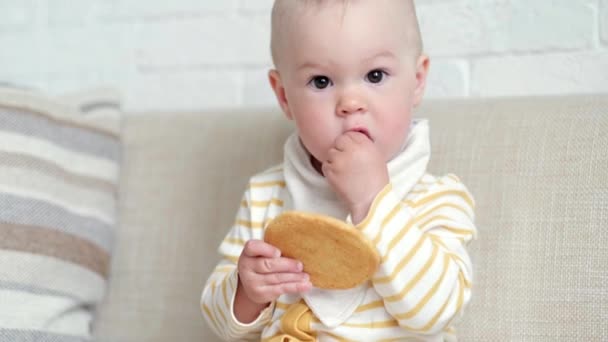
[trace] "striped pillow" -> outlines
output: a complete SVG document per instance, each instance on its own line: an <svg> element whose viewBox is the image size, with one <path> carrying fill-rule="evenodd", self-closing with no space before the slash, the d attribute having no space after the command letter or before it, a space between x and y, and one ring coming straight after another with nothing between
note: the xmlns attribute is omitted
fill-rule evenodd
<svg viewBox="0 0 608 342"><path fill-rule="evenodd" d="M90 341L95 307L103 298L107 282L116 221L118 181L121 158L120 126L121 116L117 94L111 90L97 90L54 99L23 90L0 88L0 341Z"/></svg>

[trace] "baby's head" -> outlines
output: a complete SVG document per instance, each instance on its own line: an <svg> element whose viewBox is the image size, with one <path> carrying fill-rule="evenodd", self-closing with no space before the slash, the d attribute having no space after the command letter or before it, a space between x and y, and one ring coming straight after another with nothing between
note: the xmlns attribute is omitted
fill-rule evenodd
<svg viewBox="0 0 608 342"><path fill-rule="evenodd" d="M307 149L320 162L327 160L327 153L338 136L350 130L363 131L378 147L387 161L393 158L400 150L408 134L413 108L419 104L424 93L429 60L422 52L422 45L413 0L275 0L272 15L271 52L276 69L270 71L269 78L281 107L288 118L295 120L300 138Z"/></svg>

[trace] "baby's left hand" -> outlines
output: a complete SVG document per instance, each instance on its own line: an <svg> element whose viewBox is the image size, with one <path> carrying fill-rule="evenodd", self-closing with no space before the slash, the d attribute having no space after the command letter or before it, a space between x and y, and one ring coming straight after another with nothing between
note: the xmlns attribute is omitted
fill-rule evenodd
<svg viewBox="0 0 608 342"><path fill-rule="evenodd" d="M350 210L353 223L357 224L366 217L371 204L376 196L389 182L389 177L386 163L381 154L372 141L363 133L351 131L343 134L337 138L334 146L330 149L327 160L322 165L322 170L330 185L348 206Z"/></svg>

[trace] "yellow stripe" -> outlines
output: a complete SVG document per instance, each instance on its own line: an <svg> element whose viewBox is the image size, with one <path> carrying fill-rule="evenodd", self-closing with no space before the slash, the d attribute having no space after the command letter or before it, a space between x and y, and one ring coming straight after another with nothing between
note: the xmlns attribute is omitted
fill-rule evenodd
<svg viewBox="0 0 608 342"><path fill-rule="evenodd" d="M218 313L219 313L222 318L223 323L224 321L224 325L225 327L228 322L226 319L226 315L225 317L224 314L218 307L217 312ZM217 284L214 282L215 283L211 284L211 297L214 298L215 298L215 289L217 288ZM216 317L217 319L217 316Z"/></svg>
<svg viewBox="0 0 608 342"><path fill-rule="evenodd" d="M232 271L235 269L235 265L223 265L221 266L217 266L214 271L215 272L223 273L227 273Z"/></svg>
<svg viewBox="0 0 608 342"><path fill-rule="evenodd" d="M344 323L342 326L357 328L381 328L394 327L399 326L398 322L395 320L390 320L388 321L382 321L367 323Z"/></svg>
<svg viewBox="0 0 608 342"><path fill-rule="evenodd" d="M393 280L399 272L401 272L404 267L410 262L413 257L418 251L426 240L421 238L415 245L393 270L390 275L373 279L373 282L377 284L387 283Z"/></svg>
<svg viewBox="0 0 608 342"><path fill-rule="evenodd" d="M228 322L226 318L226 317L222 311L218 309L217 311L221 317L223 322L224 326L227 326Z"/></svg>
<svg viewBox="0 0 608 342"><path fill-rule="evenodd" d="M360 222L356 227L361 230L365 230L371 219L375 214L376 209L380 202L382 202L384 198L392 189L392 184L390 183L385 186L385 187L378 195L375 200L372 204L372 206L368 212L367 217L363 220L365 221Z"/></svg>
<svg viewBox="0 0 608 342"><path fill-rule="evenodd" d="M398 202L397 204L385 218L382 222L381 226L378 233L374 239L373 240L373 245L378 245L379 242L386 226L399 211L403 209L403 206L401 202Z"/></svg>
<svg viewBox="0 0 608 342"><path fill-rule="evenodd" d="M466 266L466 262L458 255L453 253L451 253L451 251L445 244L441 239L441 237L439 237L433 234L434 233L430 233L427 235L432 241L432 242L443 247L445 252L452 257L456 259L461 263Z"/></svg>
<svg viewBox="0 0 608 342"><path fill-rule="evenodd" d="M281 207L285 204L282 200L275 198L274 198L268 201L252 201L248 204L246 200L242 200L241 203L241 207L245 208L249 208L249 206L257 208L266 208L273 204L274 205Z"/></svg>
<svg viewBox="0 0 608 342"><path fill-rule="evenodd" d="M283 302L276 301L275 306L277 308L284 310L285 310L292 304L287 303L283 303Z"/></svg>
<svg viewBox="0 0 608 342"><path fill-rule="evenodd" d="M223 241L226 243L242 246L244 246L246 242L244 239L238 238L227 238Z"/></svg>
<svg viewBox="0 0 608 342"><path fill-rule="evenodd" d="M459 279L460 289L459 296L457 304L456 313L460 312L461 309L463 304L464 296L464 289L465 291L464 285L466 281L463 274L461 273L459 273Z"/></svg>
<svg viewBox="0 0 608 342"><path fill-rule="evenodd" d="M421 328L420 328L416 330L424 332L429 330L434 326L445 310L449 302L449 298L448 298L439 310L432 318L428 323Z"/></svg>
<svg viewBox="0 0 608 342"><path fill-rule="evenodd" d="M408 223L400 232L396 237L391 240L388 247L387 252L383 259L385 260L392 250L401 239L409 230L410 227L430 214L434 211L444 207L450 207L455 209L460 210L468 216L469 216L467 212L459 206L449 203L444 203L431 208L424 213ZM359 225L363 230L369 224L369 220L373 215L376 209L374 206L370 211L366 220ZM380 232L375 238L373 242L376 244L378 243L381 236ZM446 229L454 232L458 234L463 231L452 230L456 228L448 227ZM378 196L381 200L384 197L388 191L384 191ZM448 191L439 193L432 196L443 195L449 193ZM471 235L473 232L467 231L466 235ZM397 209L394 207L389 216ZM381 201L379 199L374 205ZM384 229L381 226L381 233ZM386 219L383 223L387 222ZM425 199L420 200L424 201ZM425 198L428 199L429 197Z"/></svg>
<svg viewBox="0 0 608 342"><path fill-rule="evenodd" d="M449 249L441 239L440 237L433 234L434 233L430 233L427 235L431 240L432 242L439 245L445 249L443 250L449 251Z"/></svg>
<svg viewBox="0 0 608 342"><path fill-rule="evenodd" d="M446 208L451 208L461 212L462 213L472 221L473 219L469 213L466 209L456 204L450 202L448 203L442 203L428 209L423 213L418 216L427 216L432 213L441 209Z"/></svg>
<svg viewBox="0 0 608 342"><path fill-rule="evenodd" d="M216 331L221 331L219 328L219 326L214 316L213 316L211 311L207 305L203 303L202 306L203 310L210 319L215 327L216 329Z"/></svg>
<svg viewBox="0 0 608 342"><path fill-rule="evenodd" d="M439 229L439 228L447 230L456 234L465 235L472 235L474 231L467 229L457 228L449 226L443 224L439 224L433 229ZM450 217L443 215L437 215L431 217L423 223L419 225L421 229L426 226L430 224L432 221L441 220L445 220L450 221L451 219Z"/></svg>
<svg viewBox="0 0 608 342"><path fill-rule="evenodd" d="M442 226L437 227L437 229L442 229L447 230L453 233L467 236L471 236L473 235L473 231L468 229L457 228L452 226L444 225L440 225Z"/></svg>
<svg viewBox="0 0 608 342"><path fill-rule="evenodd" d="M390 255L391 251L409 230L410 227L417 223L431 214L436 210L440 209L444 206L451 206L448 204L441 204L429 209L409 222L391 241L388 246L386 254L383 259L383 261L386 261L387 256ZM432 220L430 220L424 223L426 224ZM423 223L420 227L424 227Z"/></svg>
<svg viewBox="0 0 608 342"><path fill-rule="evenodd" d="M446 252L447 255L451 258L457 259L461 264L466 265L465 261L458 255L454 254L455 253ZM472 285L465 277L464 280L464 287L468 289L469 289L473 286ZM462 272L459 272L459 275L463 275L464 276Z"/></svg>
<svg viewBox="0 0 608 342"><path fill-rule="evenodd" d="M231 305L230 304L227 296L226 289L226 281L223 281L221 286L223 298L227 309L230 310Z"/></svg>
<svg viewBox="0 0 608 342"><path fill-rule="evenodd" d="M432 328L443 313L446 307L449 302L449 298L443 305L435 316L424 326L422 328L410 329L413 332L423 332L427 331ZM459 274L459 284L461 285L460 290L457 307L455 314L448 322L447 327L443 331L454 334L456 330L452 327L450 327L452 320L456 318L459 311L462 305L463 299L463 290L462 285L463 285L462 281L461 274Z"/></svg>
<svg viewBox="0 0 608 342"><path fill-rule="evenodd" d="M384 305L383 300L376 300L378 301L374 301L367 304L361 305L357 308L355 312L361 312L374 309L377 308L384 307Z"/></svg>
<svg viewBox="0 0 608 342"><path fill-rule="evenodd" d="M234 263L235 264L239 263L238 262L239 257L238 256L234 256L223 254L225 255L222 255L224 258Z"/></svg>
<svg viewBox="0 0 608 342"><path fill-rule="evenodd" d="M444 265L442 273L439 279L438 279L430 290L414 308L408 312L403 314L395 315L395 318L400 319L410 319L415 316L434 295L443 281L447 272L449 264L449 256L445 254L444 259Z"/></svg>
<svg viewBox="0 0 608 342"><path fill-rule="evenodd" d="M260 207L265 208L273 204L277 206L281 207L285 204L284 203L282 200L275 198L272 199L268 201L250 201L250 205L253 207Z"/></svg>
<svg viewBox="0 0 608 342"><path fill-rule="evenodd" d="M410 221L391 241L388 245L386 255L382 258L384 263L393 250L413 225L414 225L424 218L437 207L435 207L427 211L423 214Z"/></svg>
<svg viewBox="0 0 608 342"><path fill-rule="evenodd" d="M406 224L393 239L392 239L387 248L386 255L382 258L382 262L385 262L388 258L388 257L391 253L391 252L397 244L409 231L419 220L419 218L415 218Z"/></svg>
<svg viewBox="0 0 608 342"><path fill-rule="evenodd" d="M216 283L214 280L211 284L211 294L213 299L215 299L215 297Z"/></svg>
<svg viewBox="0 0 608 342"><path fill-rule="evenodd" d="M472 199L470 198L469 194L464 191L458 190L445 190L447 191L438 192L423 198L415 202L411 200L404 200L403 202L412 207L418 207L423 205L434 200L443 196L452 195L460 195L471 208L474 208L474 204Z"/></svg>
<svg viewBox="0 0 608 342"><path fill-rule="evenodd" d="M441 238L432 234L428 235L433 242L434 243L439 245L443 247L447 255L448 255L452 258L457 259L461 264L466 265L466 262L458 255L450 252L450 250L441 240ZM471 284L465 278L465 287L470 289L471 285Z"/></svg>
<svg viewBox="0 0 608 342"><path fill-rule="evenodd" d="M416 275L416 276L409 281L409 282L398 294L391 296L385 298L386 301L392 302L400 300L408 293L410 292L419 281L428 271L432 265L438 253L438 248L433 244L433 250L432 254L420 271Z"/></svg>
<svg viewBox="0 0 608 342"><path fill-rule="evenodd" d="M451 208L461 212L468 218L472 221L473 221L473 219L467 210L462 207L452 203L444 203L437 205L428 209L424 212L417 215L420 219L423 219L429 216L435 212L447 207L447 208Z"/></svg>
<svg viewBox="0 0 608 342"><path fill-rule="evenodd" d="M408 194L409 195L422 194L428 192L428 188L423 188L425 189L417 189L409 191Z"/></svg>
<svg viewBox="0 0 608 342"><path fill-rule="evenodd" d="M286 185L285 181L269 181L265 182L253 182L249 184L250 188L258 188L271 187L278 186L284 188Z"/></svg>
<svg viewBox="0 0 608 342"><path fill-rule="evenodd" d="M254 229L259 229L263 228L263 223L261 222L255 222L243 220L238 220L237 219L236 224L247 228Z"/></svg>
<svg viewBox="0 0 608 342"><path fill-rule="evenodd" d="M468 218L472 221L473 221L473 217L471 217L470 213L464 208L456 204L452 203L444 203L442 204L437 206L431 209L436 210L437 210L441 209L445 207L451 208L461 212L462 213ZM433 212L431 210L426 210L425 214Z"/></svg>
<svg viewBox="0 0 608 342"><path fill-rule="evenodd" d="M457 313L459 313L462 307L464 299L464 286L463 286L465 281L464 279L464 275L461 273L459 273L459 279L460 289L459 296L456 309L455 314L449 321L447 325L450 326L453 320L458 316ZM449 329L453 329L452 333L456 333L452 327L447 328Z"/></svg>

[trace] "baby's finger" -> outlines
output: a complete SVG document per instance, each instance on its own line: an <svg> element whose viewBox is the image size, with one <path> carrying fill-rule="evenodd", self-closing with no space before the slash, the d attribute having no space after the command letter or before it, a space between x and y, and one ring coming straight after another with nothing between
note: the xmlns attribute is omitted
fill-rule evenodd
<svg viewBox="0 0 608 342"><path fill-rule="evenodd" d="M270 273L301 272L303 268L302 263L293 259L281 257L279 258L258 258L253 270L257 273L266 274Z"/></svg>
<svg viewBox="0 0 608 342"><path fill-rule="evenodd" d="M284 273L277 273L267 274L263 275L264 280L263 280L265 284L279 284L283 283L302 282L309 280L309 275L303 272L295 273L286 272Z"/></svg>
<svg viewBox="0 0 608 342"><path fill-rule="evenodd" d="M260 287L259 296L265 298L269 298L273 300L285 294L296 294L310 291L312 284L308 281L303 282L298 282L284 283L272 285L268 285L261 288Z"/></svg>
<svg viewBox="0 0 608 342"><path fill-rule="evenodd" d="M350 143L352 143L352 139L346 134L341 134L343 135L338 136L335 141L333 147L335 149L338 151L343 152L347 148Z"/></svg>
<svg viewBox="0 0 608 342"><path fill-rule="evenodd" d="M333 147L328 151L328 162L331 162L337 158L343 153L337 149Z"/></svg>
<svg viewBox="0 0 608 342"><path fill-rule="evenodd" d="M324 176L327 176L331 168L331 161L328 160L321 165L321 169Z"/></svg>
<svg viewBox="0 0 608 342"><path fill-rule="evenodd" d="M279 250L275 247L261 240L253 240L253 239L246 242L243 252L246 256L253 257L278 258L281 254Z"/></svg>
<svg viewBox="0 0 608 342"><path fill-rule="evenodd" d="M312 288L312 284L308 281L301 281L303 282L298 282L284 283L271 286L271 290L277 297L284 294L296 294L310 291Z"/></svg>

